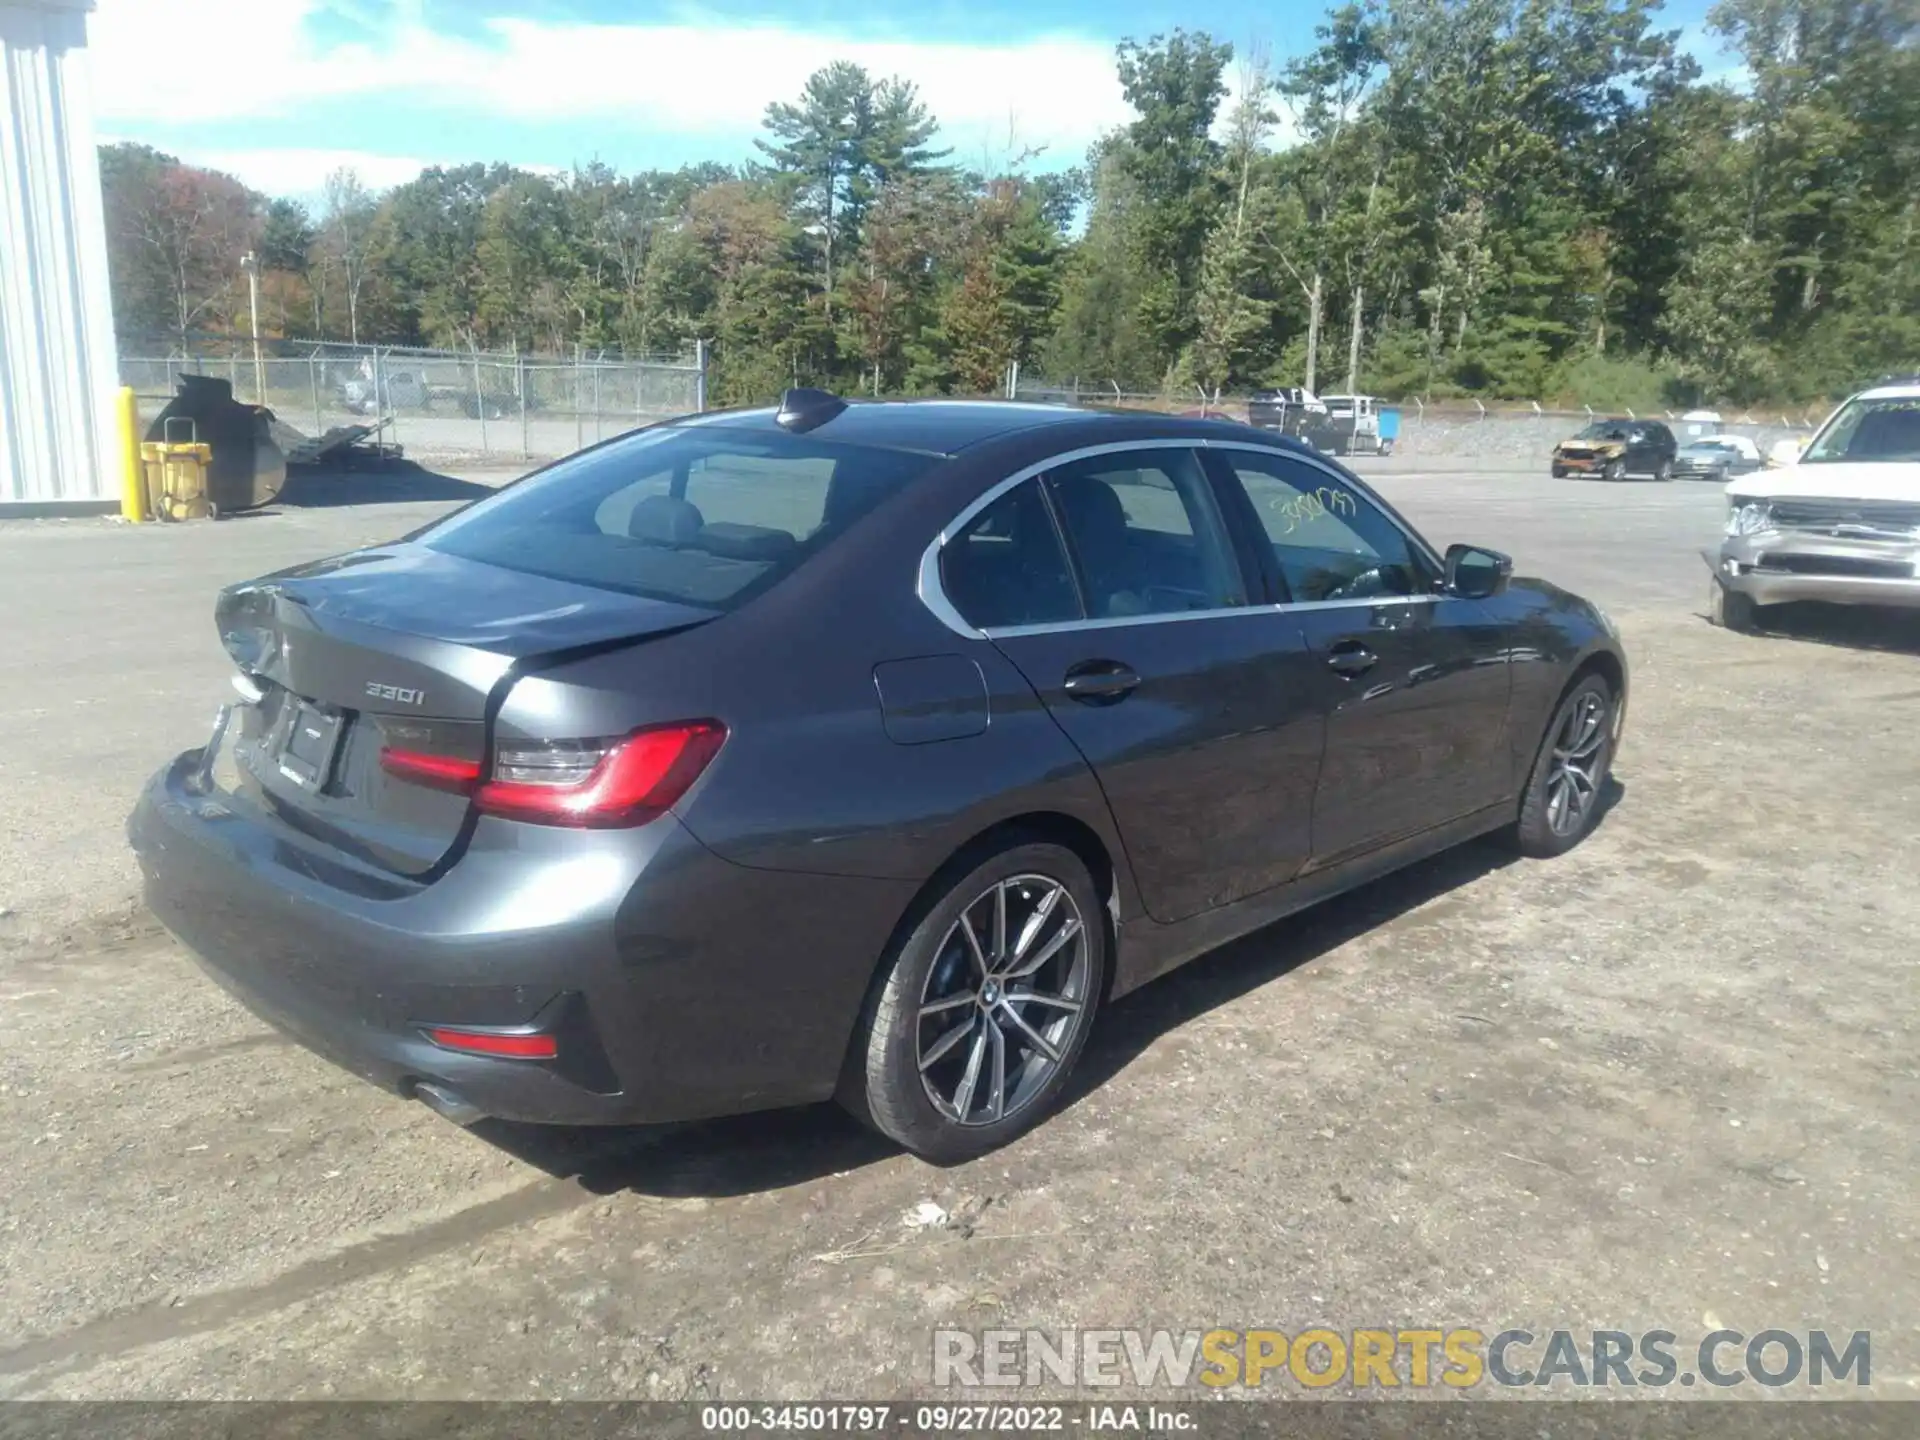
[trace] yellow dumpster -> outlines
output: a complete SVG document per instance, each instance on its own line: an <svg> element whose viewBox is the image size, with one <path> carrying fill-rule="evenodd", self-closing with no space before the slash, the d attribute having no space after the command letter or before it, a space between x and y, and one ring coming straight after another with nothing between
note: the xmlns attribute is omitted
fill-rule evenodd
<svg viewBox="0 0 1920 1440"><path fill-rule="evenodd" d="M177 439L176 421L168 421L166 440L143 442L140 446L150 513L157 519L173 521L217 516L217 509L208 497L208 474L212 457L211 446L198 440L197 429L190 420L184 424L188 439Z"/></svg>

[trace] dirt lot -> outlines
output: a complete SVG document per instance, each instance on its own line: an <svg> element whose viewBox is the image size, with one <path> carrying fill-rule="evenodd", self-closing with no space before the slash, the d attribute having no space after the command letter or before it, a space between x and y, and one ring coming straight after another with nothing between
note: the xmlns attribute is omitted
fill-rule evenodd
<svg viewBox="0 0 1920 1440"><path fill-rule="evenodd" d="M1859 627L1749 640L1709 629L1700 617L1718 495L1684 486L1552 484L1534 475L1439 474L1385 465L1380 484L1438 540L1484 540L1609 605L1627 635L1636 681L1616 803L1590 842L1558 863L1512 862L1491 844L1466 848L1207 957L1107 1012L1067 1111L1001 1155L945 1172L891 1152L825 1108L651 1133L462 1132L289 1046L228 1001L132 911L118 820L145 770L197 738L222 676L205 608L214 584L411 525L434 505L313 510L161 535L86 524L0 526L0 595L16 639L0 670L8 745L0 899L16 912L0 964L0 1115L0 1397L875 1397L928 1388L932 1328L1124 1326L1659 1328L1873 1332L1873 1395L1920 1397L1914 948L1920 634ZM930 1199L952 1219L916 1230L902 1216Z"/></svg>

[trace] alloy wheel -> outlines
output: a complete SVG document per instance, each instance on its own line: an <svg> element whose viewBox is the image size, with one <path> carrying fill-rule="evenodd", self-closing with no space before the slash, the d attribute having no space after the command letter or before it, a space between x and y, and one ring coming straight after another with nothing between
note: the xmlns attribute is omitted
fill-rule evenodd
<svg viewBox="0 0 1920 1440"><path fill-rule="evenodd" d="M1607 735L1608 700L1592 689L1578 695L1556 730L1546 783L1548 825L1554 833L1562 837L1577 834L1587 822L1597 801Z"/></svg>
<svg viewBox="0 0 1920 1440"><path fill-rule="evenodd" d="M1090 960L1085 922L1072 895L1061 882L1039 874L1021 874L997 882L963 908L941 942L923 988L917 1015L916 1061L927 1098L945 1119L968 1127L997 1124L1029 1106L1070 1056L1087 1013Z"/></svg>

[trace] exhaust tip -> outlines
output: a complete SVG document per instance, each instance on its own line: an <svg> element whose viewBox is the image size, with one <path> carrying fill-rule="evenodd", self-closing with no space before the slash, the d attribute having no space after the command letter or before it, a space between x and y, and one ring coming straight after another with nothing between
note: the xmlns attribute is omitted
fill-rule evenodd
<svg viewBox="0 0 1920 1440"><path fill-rule="evenodd" d="M436 1082L420 1081L414 1084L412 1091L413 1098L418 1099L443 1118L464 1127L472 1125L488 1117L485 1112L448 1087Z"/></svg>

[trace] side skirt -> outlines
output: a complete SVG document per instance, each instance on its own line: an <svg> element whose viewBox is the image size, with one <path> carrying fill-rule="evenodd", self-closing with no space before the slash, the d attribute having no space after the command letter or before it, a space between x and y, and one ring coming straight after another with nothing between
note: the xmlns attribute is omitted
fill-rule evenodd
<svg viewBox="0 0 1920 1440"><path fill-rule="evenodd" d="M1494 805L1322 871L1311 872L1287 884L1219 909L1170 924L1159 924L1142 915L1121 927L1112 995L1117 998L1203 954L1321 902L1505 826L1515 818L1512 801Z"/></svg>

